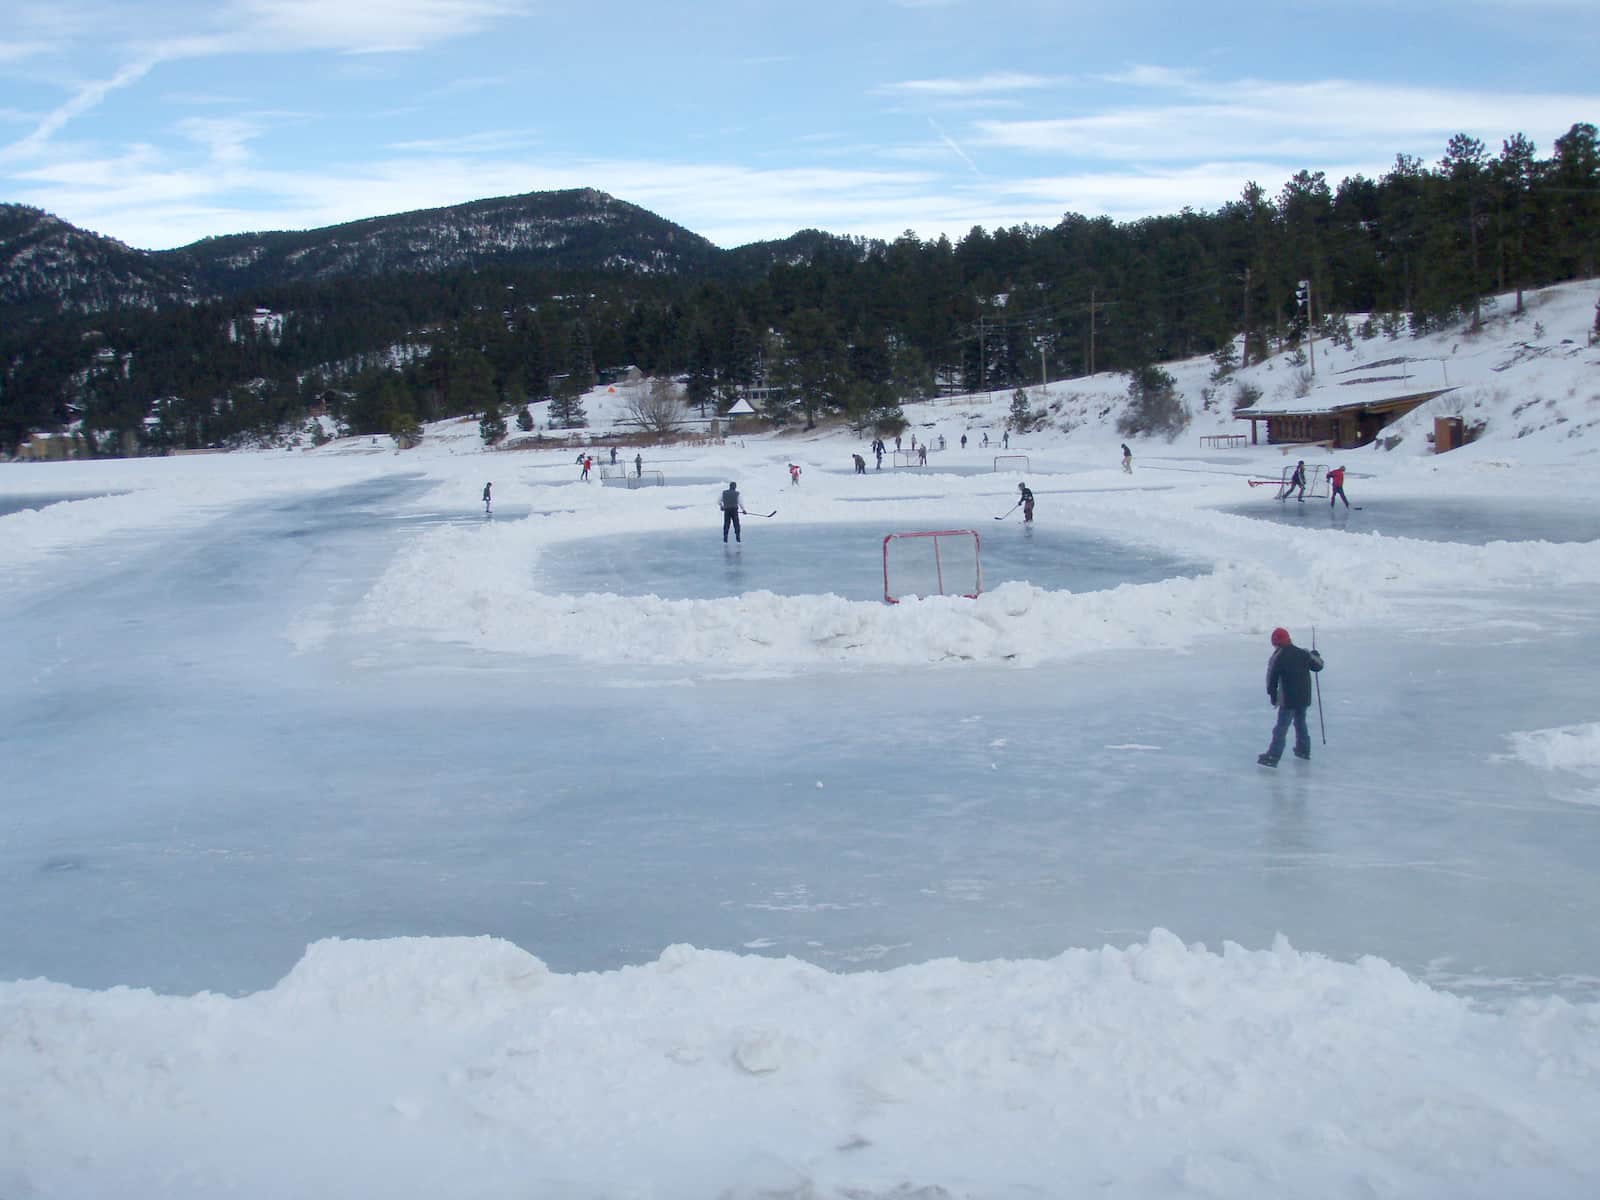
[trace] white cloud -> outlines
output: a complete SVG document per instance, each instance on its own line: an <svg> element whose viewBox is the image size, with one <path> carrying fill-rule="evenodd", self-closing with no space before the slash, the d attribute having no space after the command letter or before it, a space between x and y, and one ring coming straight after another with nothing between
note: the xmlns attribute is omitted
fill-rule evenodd
<svg viewBox="0 0 1600 1200"><path fill-rule="evenodd" d="M1129 103L1087 115L1009 121L992 119L973 122L976 139L983 144L1033 153L1122 161L1184 162L1230 156L1243 146L1257 156L1322 167L1328 160L1367 156L1357 150L1380 145L1379 161L1392 161L1393 153L1435 143L1440 153L1448 135L1467 130L1493 139L1524 130L1537 139L1565 131L1576 114L1600 108L1600 94L1508 94L1331 80L1297 83L1250 80L1203 82L1190 73L1143 68L1117 76L1119 82L1159 94L1154 103Z"/></svg>
<svg viewBox="0 0 1600 1200"><path fill-rule="evenodd" d="M1051 86L1054 81L1047 77L1016 73L998 73L969 78L953 78L914 80L885 84L875 89L878 93L936 97L972 96L998 92L1041 89Z"/></svg>
<svg viewBox="0 0 1600 1200"><path fill-rule="evenodd" d="M263 38L270 49L321 49L352 53L377 53L418 49L431 43L481 32L501 21L525 12L527 5L516 0L390 0L380 5L367 0L237 0L227 12L236 16L244 37L259 46Z"/></svg>

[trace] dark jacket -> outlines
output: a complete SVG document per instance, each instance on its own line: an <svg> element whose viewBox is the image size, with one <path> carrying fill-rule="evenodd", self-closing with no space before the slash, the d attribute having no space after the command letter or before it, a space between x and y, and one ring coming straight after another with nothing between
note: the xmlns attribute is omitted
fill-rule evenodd
<svg viewBox="0 0 1600 1200"><path fill-rule="evenodd" d="M1324 666L1319 652L1306 650L1291 643L1275 649L1270 657L1266 681L1267 692L1273 704L1293 708L1304 708L1310 705L1312 698L1311 672L1319 672Z"/></svg>
<svg viewBox="0 0 1600 1200"><path fill-rule="evenodd" d="M736 489L731 486L721 493L721 507L724 512L737 511L741 508L741 499Z"/></svg>

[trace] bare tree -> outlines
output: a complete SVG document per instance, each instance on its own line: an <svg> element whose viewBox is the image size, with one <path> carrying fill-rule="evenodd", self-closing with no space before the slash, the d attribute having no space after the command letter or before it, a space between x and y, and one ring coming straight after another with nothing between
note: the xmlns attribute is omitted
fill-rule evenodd
<svg viewBox="0 0 1600 1200"><path fill-rule="evenodd" d="M659 378L651 381L648 388L637 388L627 403L628 416L644 431L657 435L670 435L678 429L685 417L685 411L678 384L669 379Z"/></svg>

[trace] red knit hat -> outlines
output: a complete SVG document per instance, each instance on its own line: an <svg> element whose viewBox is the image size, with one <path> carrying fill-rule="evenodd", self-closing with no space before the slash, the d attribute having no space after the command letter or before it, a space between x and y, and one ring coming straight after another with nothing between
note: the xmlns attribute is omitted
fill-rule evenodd
<svg viewBox="0 0 1600 1200"><path fill-rule="evenodd" d="M1270 636L1271 644L1278 647L1290 644L1291 640L1290 635L1286 629L1282 627L1278 627L1273 630Z"/></svg>

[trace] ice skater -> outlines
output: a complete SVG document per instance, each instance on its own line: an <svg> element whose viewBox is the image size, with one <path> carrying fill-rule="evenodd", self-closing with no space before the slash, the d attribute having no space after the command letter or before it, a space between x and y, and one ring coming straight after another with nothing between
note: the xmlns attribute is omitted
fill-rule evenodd
<svg viewBox="0 0 1600 1200"><path fill-rule="evenodd" d="M486 481L482 494L482 498L485 508L486 515L491 515L491 497L492 483Z"/></svg>
<svg viewBox="0 0 1600 1200"><path fill-rule="evenodd" d="M927 446L925 444L917 446L918 460L918 466L927 466Z"/></svg>
<svg viewBox="0 0 1600 1200"><path fill-rule="evenodd" d="M1350 506L1348 499L1344 491L1343 484L1345 473L1343 465L1335 467L1328 471L1327 476L1330 486L1330 509L1334 507L1336 500L1343 500L1348 510Z"/></svg>
<svg viewBox="0 0 1600 1200"><path fill-rule="evenodd" d="M617 462L617 450L615 446L611 446L610 449L610 464L614 466Z"/></svg>
<svg viewBox="0 0 1600 1200"><path fill-rule="evenodd" d="M1131 451L1127 444L1121 444L1122 458L1122 470L1126 473L1132 474L1132 456Z"/></svg>
<svg viewBox="0 0 1600 1200"><path fill-rule="evenodd" d="M791 486L798 486L800 481L801 471L801 466L792 462L788 464L788 470L791 482Z"/></svg>
<svg viewBox="0 0 1600 1200"><path fill-rule="evenodd" d="M1273 630L1270 639L1274 649L1269 661L1266 683L1269 700L1279 709L1268 750L1257 757L1258 764L1276 768L1284 748L1288 727L1293 722L1295 737L1294 756L1308 761L1310 757L1310 740L1306 714L1312 698L1312 672L1321 672L1324 662L1317 650L1308 651L1294 645L1287 630L1281 627Z"/></svg>
<svg viewBox="0 0 1600 1200"><path fill-rule="evenodd" d="M1024 524L1031 523L1033 519L1035 502L1034 495L1025 483L1019 483L1018 487L1020 495L1019 502L1023 510Z"/></svg>
<svg viewBox="0 0 1600 1200"><path fill-rule="evenodd" d="M580 456L581 467L580 478L583 481L588 481L592 462L592 459L587 456Z"/></svg>
<svg viewBox="0 0 1600 1200"><path fill-rule="evenodd" d="M720 502L723 515L723 542L727 543L730 526L734 534L736 542L742 542L742 536L739 517L742 505L735 481L731 481L727 489L722 492Z"/></svg>
<svg viewBox="0 0 1600 1200"><path fill-rule="evenodd" d="M1306 484L1305 460L1299 460L1296 467L1287 484L1277 498L1283 502L1298 489L1298 502L1304 502L1304 495Z"/></svg>
<svg viewBox="0 0 1600 1200"><path fill-rule="evenodd" d="M866 474L866 469L865 460L858 452L852 455L856 474Z"/></svg>
<svg viewBox="0 0 1600 1200"><path fill-rule="evenodd" d="M642 453L636 453L634 462L635 468L635 478L642 478Z"/></svg>

